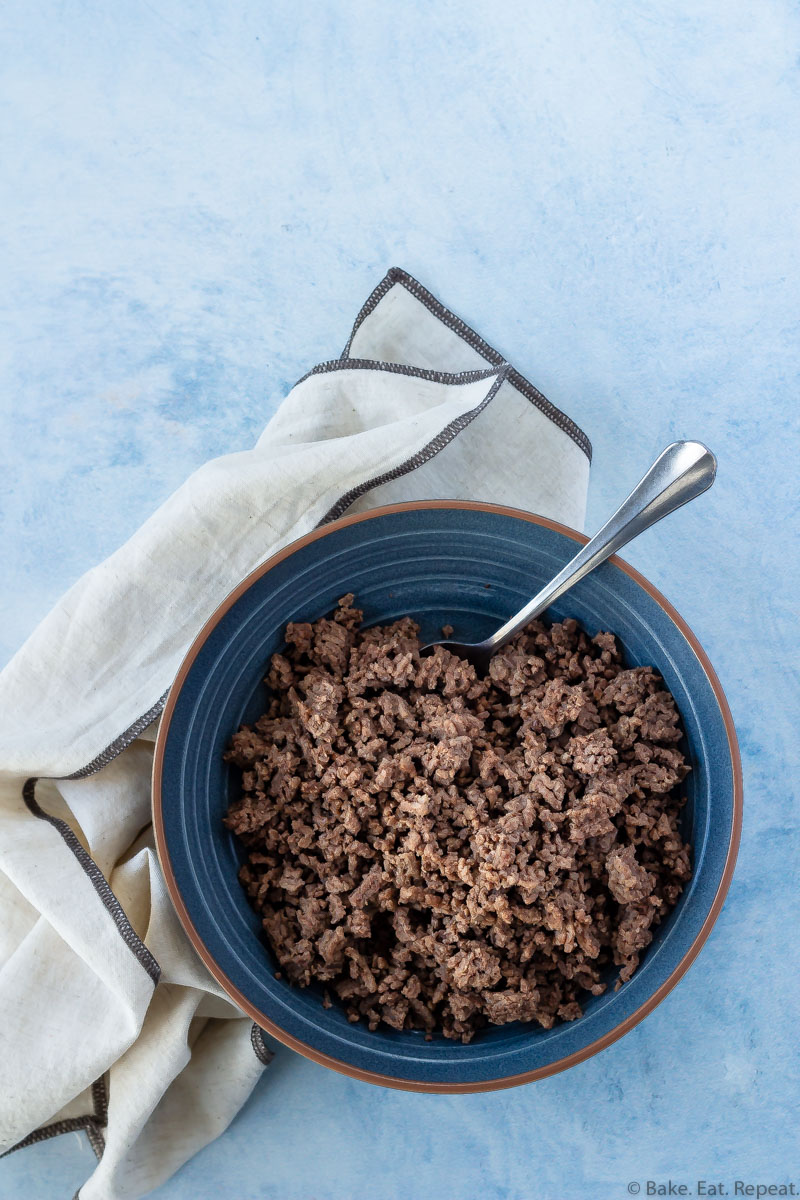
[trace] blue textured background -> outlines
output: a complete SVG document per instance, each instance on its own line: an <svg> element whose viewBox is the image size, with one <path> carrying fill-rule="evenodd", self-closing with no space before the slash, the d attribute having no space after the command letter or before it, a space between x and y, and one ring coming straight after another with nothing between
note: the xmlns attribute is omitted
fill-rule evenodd
<svg viewBox="0 0 800 1200"><path fill-rule="evenodd" d="M529 3L322 3L20 2L0 13L4 141L0 209L4 239L0 476L3 570L0 588L0 653L7 658L57 597L84 570L115 548L194 467L212 455L250 445L290 384L316 361L341 350L357 307L390 264L406 266L486 336L585 428L596 446L588 524L592 529L665 442L678 435L704 438L720 456L719 480L710 495L640 539L627 554L680 608L716 663L740 730L747 779L743 850L727 906L696 966L653 1015L617 1045L566 1074L514 1091L465 1098L384 1092L332 1074L282 1049L233 1127L157 1193L161 1200L483 1200L617 1200L630 1180L800 1181L796 1136L797 925L797 537L800 13L790 0ZM93 1166L86 1142L71 1134L0 1163L2 1197L69 1198Z"/></svg>

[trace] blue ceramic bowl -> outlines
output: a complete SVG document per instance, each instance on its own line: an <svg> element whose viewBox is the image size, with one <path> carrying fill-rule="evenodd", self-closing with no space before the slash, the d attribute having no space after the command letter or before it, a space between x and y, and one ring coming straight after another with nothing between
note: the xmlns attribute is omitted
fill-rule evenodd
<svg viewBox="0 0 800 1200"><path fill-rule="evenodd" d="M242 852L221 822L237 780L221 756L232 734L242 723L254 720L266 708L265 670L270 655L282 646L282 631L289 620L314 620L329 612L343 593L353 591L369 625L411 613L420 621L423 639L433 639L448 622L457 640L479 641L523 605L574 553L583 536L539 517L491 505L445 501L393 506L334 522L292 544L253 572L219 607L193 644L171 690L159 732L154 771L154 822L159 853L170 892L188 934L210 971L247 1014L278 1039L316 1061L364 1080L419 1091L472 1091L508 1086L559 1071L604 1048L643 1018L677 982L697 954L721 908L733 871L741 821L741 775L734 728L724 696L703 650L677 613L641 575L614 558L568 592L547 614L555 620L573 615L591 633L609 629L620 638L629 665L652 664L663 676L681 711L692 769L687 781L686 831L694 850L694 874L674 911L659 928L634 977L618 990L585 1000L583 1018L547 1030L521 1023L489 1028L467 1046L440 1038L427 1043L420 1032L374 1031L348 1022L341 1008L324 1009L319 991L293 988L273 976L277 966L237 878Z"/></svg>

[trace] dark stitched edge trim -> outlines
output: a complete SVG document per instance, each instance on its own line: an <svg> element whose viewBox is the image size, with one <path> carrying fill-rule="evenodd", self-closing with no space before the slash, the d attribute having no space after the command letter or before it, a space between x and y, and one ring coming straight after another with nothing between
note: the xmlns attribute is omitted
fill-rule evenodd
<svg viewBox="0 0 800 1200"><path fill-rule="evenodd" d="M86 1126L86 1133L92 1149L98 1161L101 1159L105 1149L105 1140L102 1134L94 1122L90 1121Z"/></svg>
<svg viewBox="0 0 800 1200"><path fill-rule="evenodd" d="M72 779L79 779L95 773L107 765L134 741L152 722L162 712L168 693L168 689L151 708L139 718L92 760L87 765L71 774L61 778Z"/></svg>
<svg viewBox="0 0 800 1200"><path fill-rule="evenodd" d="M403 375L444 384L459 385L478 381L494 376L498 369L508 365L502 362L488 368L449 373L427 368L420 368L401 363L394 363L368 359L340 358L318 364L299 380L295 386L316 375L352 369L376 370Z"/></svg>
<svg viewBox="0 0 800 1200"><path fill-rule="evenodd" d="M518 391L573 440L576 444L585 454L590 464L592 460L592 444L585 432L571 419L541 393L530 381L513 367L509 374L509 381Z"/></svg>
<svg viewBox="0 0 800 1200"><path fill-rule="evenodd" d="M393 267L370 295L357 316L350 337L341 357L347 360L356 333L363 322L374 310L395 284L400 284L431 311L443 324L457 334L490 363L500 365L504 360L502 355L492 347L473 329L448 309L416 279L400 268ZM541 393L534 385L515 369L511 368L508 377L510 383L526 398L574 441L591 462L592 448L589 438L579 426Z"/></svg>
<svg viewBox="0 0 800 1200"><path fill-rule="evenodd" d="M65 1133L84 1130L98 1160L102 1157L105 1147L105 1142L101 1129L107 1125L107 1087L105 1074L93 1083L91 1090L94 1108L94 1112L80 1117L61 1120L33 1131L1 1155L0 1159L16 1151Z"/></svg>
<svg viewBox="0 0 800 1200"><path fill-rule="evenodd" d="M107 1126L108 1120L108 1089L107 1078L105 1074L93 1083L91 1091L94 1111L93 1123L86 1128L87 1136L98 1161L102 1158L105 1148L105 1139L101 1130Z"/></svg>
<svg viewBox="0 0 800 1200"><path fill-rule="evenodd" d="M29 778L23 786L23 798L30 812L35 816L48 822L58 831L79 862L111 916L123 940L149 975L154 984L158 983L160 976L160 965L135 932L107 881L97 865L81 844L73 831L66 822L45 812L36 801L35 794L36 778Z"/></svg>
<svg viewBox="0 0 800 1200"><path fill-rule="evenodd" d="M251 1030L251 1042L255 1055L264 1066L268 1066L274 1057L274 1054L266 1045L263 1038L263 1032L257 1024L253 1022Z"/></svg>
<svg viewBox="0 0 800 1200"><path fill-rule="evenodd" d="M341 355L342 360L350 357L350 351L354 337L361 325L395 284L399 282L405 284L406 279L412 278L399 268L390 268L386 275L367 298L358 313L354 322L349 339Z"/></svg>
<svg viewBox="0 0 800 1200"><path fill-rule="evenodd" d="M92 1086L92 1095L94 1107L94 1119L99 1126L104 1127L107 1125L108 1112L108 1085L105 1073Z"/></svg>
<svg viewBox="0 0 800 1200"><path fill-rule="evenodd" d="M496 375L495 381L480 404L457 418L446 427L417 453L394 468L351 489L338 500L318 524L322 525L340 517L354 501L375 487L400 477L426 463L448 445L491 401L508 375L509 365L505 364L496 372L489 373ZM378 369L383 369L384 364L380 364ZM377 365L372 363L373 368Z"/></svg>
<svg viewBox="0 0 800 1200"><path fill-rule="evenodd" d="M0 1158L4 1157L29 1146L65 1133L86 1130L90 1124L94 1126L94 1119L90 1114L82 1117L61 1120L35 1130L2 1154Z"/></svg>

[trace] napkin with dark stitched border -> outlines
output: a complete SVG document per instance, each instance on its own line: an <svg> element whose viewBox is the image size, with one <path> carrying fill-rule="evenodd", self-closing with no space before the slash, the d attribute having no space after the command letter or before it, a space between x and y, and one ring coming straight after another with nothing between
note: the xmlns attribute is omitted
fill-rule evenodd
<svg viewBox="0 0 800 1200"><path fill-rule="evenodd" d="M0 1013L5 1048L0 1060L0 1150L16 1149L71 1130L84 1130L99 1161L80 1191L81 1200L135 1200L152 1190L230 1123L272 1057L266 1039L228 998L194 954L171 906L153 847L150 823L150 780L154 737L167 690L192 639L217 604L247 573L284 545L326 520L380 504L420 498L480 499L520 507L582 528L591 449L584 433L481 338L407 274L394 268L367 299L341 357L319 365L293 387L253 449L216 459L199 469L120 549L71 588L0 675Z"/></svg>

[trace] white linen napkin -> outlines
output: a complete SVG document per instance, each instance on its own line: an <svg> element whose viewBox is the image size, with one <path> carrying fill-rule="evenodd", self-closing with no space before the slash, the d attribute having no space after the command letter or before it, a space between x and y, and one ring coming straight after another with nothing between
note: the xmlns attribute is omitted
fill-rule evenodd
<svg viewBox="0 0 800 1200"><path fill-rule="evenodd" d="M318 366L293 388L253 449L213 460L197 471L119 550L72 587L0 675L0 1030L0 1149L18 1148L73 1129L85 1129L99 1160L80 1192L81 1200L136 1200L158 1185L231 1122L271 1056L261 1032L231 1003L194 954L170 904L153 846L150 818L151 749L166 692L192 639L211 612L240 579L276 550L323 521L357 509L413 498L477 498L517 506L582 527L589 471L590 446L583 432L415 280L397 269L390 271L363 307L342 358Z"/></svg>

